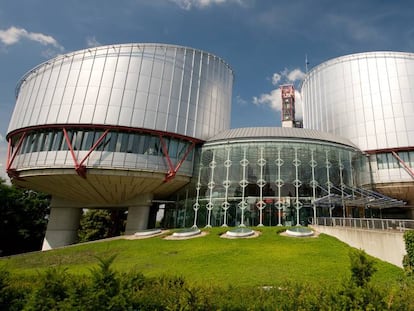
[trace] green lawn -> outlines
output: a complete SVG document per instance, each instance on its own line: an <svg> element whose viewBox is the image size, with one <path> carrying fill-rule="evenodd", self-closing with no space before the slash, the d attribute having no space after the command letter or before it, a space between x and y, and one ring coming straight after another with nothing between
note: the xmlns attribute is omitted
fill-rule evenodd
<svg viewBox="0 0 414 311"><path fill-rule="evenodd" d="M70 272L79 274L90 273L90 269L97 266L97 257L104 258L117 254L113 268L119 271L138 270L148 277L165 275L182 276L189 282L219 285L255 285L259 286L280 284L287 281L298 282L314 282L320 285L338 284L346 277L350 276L348 251L350 247L334 238L323 234L317 237L307 238L297 238L278 235L276 227L253 228L263 232L259 237L246 239L222 239L219 235L227 230L222 228L209 228L207 236L184 240L166 240L161 237L131 240L122 239L93 243L81 244L51 251L26 254L0 259L0 266L5 265L7 270L14 274L35 275L46 268L59 266L65 268ZM387 284L396 282L403 274L402 269L378 260L376 266L378 270L373 279L376 282Z"/></svg>

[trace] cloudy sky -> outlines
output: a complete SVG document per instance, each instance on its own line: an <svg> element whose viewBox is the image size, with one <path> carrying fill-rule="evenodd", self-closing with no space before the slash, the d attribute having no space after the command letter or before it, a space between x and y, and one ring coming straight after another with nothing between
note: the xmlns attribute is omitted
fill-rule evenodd
<svg viewBox="0 0 414 311"><path fill-rule="evenodd" d="M15 103L15 87L21 76L35 66L59 54L93 46L117 43L154 42L183 45L208 51L224 59L235 71L232 110L232 127L263 126L279 126L280 122L278 85L286 83L294 83L298 89L306 71L305 62L306 55L310 68L337 56L364 51L387 50L414 52L414 1L410 0L311 0L136 0L73 0L67 1L45 0L15 0L0 2L0 176L4 175L7 146L5 139L9 122Z"/></svg>

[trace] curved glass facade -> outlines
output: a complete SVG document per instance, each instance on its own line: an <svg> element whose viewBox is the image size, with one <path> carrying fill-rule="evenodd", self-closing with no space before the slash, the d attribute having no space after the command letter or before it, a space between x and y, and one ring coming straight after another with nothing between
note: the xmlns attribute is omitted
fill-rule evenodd
<svg viewBox="0 0 414 311"><path fill-rule="evenodd" d="M259 138L255 139L216 143L206 143L202 148L201 156L194 171L193 184L194 189L182 203L178 225L192 226L195 214L195 225L202 226L272 225L306 223L308 218L313 215L312 205L318 198L325 197L332 193L340 194L341 185L352 187L358 184L361 177L368 172L366 158L357 149L329 142L279 139L277 138L266 140ZM334 210L342 216L342 208ZM326 211L319 209L318 214ZM185 213L186 219L182 218Z"/></svg>
<svg viewBox="0 0 414 311"><path fill-rule="evenodd" d="M105 128L81 128L70 128L66 132L69 141L77 158L82 158L97 144L90 157L85 164L90 168L119 168L167 172L169 168L164 152L167 152L171 160L175 163L181 160L191 146L192 142L184 139L158 135L131 129L127 130L120 130L112 129L105 134ZM74 164L70 152L70 148L67 142L62 128L47 128L27 131L23 139L15 164L20 170L42 168L51 166L72 168ZM186 157L179 174L191 176L192 174L194 149L191 150ZM163 151L163 144L166 149Z"/></svg>

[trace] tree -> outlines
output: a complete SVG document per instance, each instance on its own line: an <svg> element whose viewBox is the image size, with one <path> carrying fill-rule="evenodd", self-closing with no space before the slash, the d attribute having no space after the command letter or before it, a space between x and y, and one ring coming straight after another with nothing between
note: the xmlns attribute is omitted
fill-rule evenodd
<svg viewBox="0 0 414 311"><path fill-rule="evenodd" d="M86 211L82 216L80 223L80 227L78 231L78 237L80 242L90 241L107 238L120 235L123 230L123 225L125 218L123 211L119 210L112 211L99 209L92 209Z"/></svg>
<svg viewBox="0 0 414 311"><path fill-rule="evenodd" d="M0 255L3 256L32 251L40 250L46 229L47 221L47 215L49 214L50 196L30 190L22 189L7 185L3 179L0 179Z"/></svg>

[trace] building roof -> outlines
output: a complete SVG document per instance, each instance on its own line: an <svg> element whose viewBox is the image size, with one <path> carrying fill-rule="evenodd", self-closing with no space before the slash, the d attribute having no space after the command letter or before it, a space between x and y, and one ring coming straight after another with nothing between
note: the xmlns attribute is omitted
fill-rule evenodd
<svg viewBox="0 0 414 311"><path fill-rule="evenodd" d="M213 144L217 142L236 140L238 141L243 140L273 140L305 140L320 141L339 144L358 149L351 141L345 138L333 135L329 133L309 129L297 128L275 127L252 127L250 128L237 128L224 131L211 138L205 143L206 145Z"/></svg>

